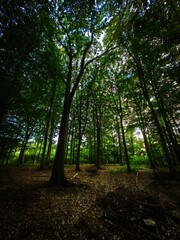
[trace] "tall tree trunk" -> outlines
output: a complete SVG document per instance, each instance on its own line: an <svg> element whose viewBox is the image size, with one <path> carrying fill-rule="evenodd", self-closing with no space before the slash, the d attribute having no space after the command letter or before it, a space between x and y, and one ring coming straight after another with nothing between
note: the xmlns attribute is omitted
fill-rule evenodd
<svg viewBox="0 0 180 240"><path fill-rule="evenodd" d="M70 163L73 164L75 163L74 156L74 145L75 139L74 135L75 135L73 127L73 123L71 127L70 130L71 128L71 132L70 147Z"/></svg>
<svg viewBox="0 0 180 240"><path fill-rule="evenodd" d="M157 164L156 158L154 153L152 140L150 135L150 131L148 128L144 131L146 131L146 136L148 144L149 151L151 156L152 162L153 160L155 167Z"/></svg>
<svg viewBox="0 0 180 240"><path fill-rule="evenodd" d="M43 139L40 139L40 146L37 158L37 159L38 164L41 156L41 153L43 145Z"/></svg>
<svg viewBox="0 0 180 240"><path fill-rule="evenodd" d="M94 147L95 143L94 142L94 138L91 138L91 135L89 134L88 144L89 146L88 145L89 149L89 161L91 164L94 163L94 155L95 155L93 151L94 151ZM94 135L94 127L93 128L93 137ZM92 125L94 126L94 124Z"/></svg>
<svg viewBox="0 0 180 240"><path fill-rule="evenodd" d="M97 135L97 150L96 155L97 153L96 158L96 165L97 169L100 169L100 165L101 151L101 130L99 122L99 120L97 120L97 122L95 123L97 123L96 127Z"/></svg>
<svg viewBox="0 0 180 240"><path fill-rule="evenodd" d="M55 94L56 90L57 80L55 80L52 86L51 94L50 98L50 102L48 108L47 120L46 122L45 133L44 142L42 154L41 163L39 170L44 170L45 166L45 160L46 148L48 139L48 135L50 123L51 120L52 110L54 102Z"/></svg>
<svg viewBox="0 0 180 240"><path fill-rule="evenodd" d="M75 110L76 111L72 111L71 115L72 117L70 123L69 129L70 129L69 133L70 133L69 139L70 149L69 153L70 159L70 164L75 164L75 154L76 150L75 152L76 138L76 127L75 120L77 115L77 111Z"/></svg>
<svg viewBox="0 0 180 240"><path fill-rule="evenodd" d="M69 94L66 93L66 95L64 103L63 111L61 119L61 123L60 128L58 141L57 148L55 156L54 163L50 180L50 184L64 186L68 185L67 184L67 180L65 176L64 169L65 156L67 139L68 128L68 124L69 118L70 108L71 104L70 103Z"/></svg>
<svg viewBox="0 0 180 240"><path fill-rule="evenodd" d="M67 30L62 24L61 26L63 30L67 36L68 40L68 42L67 46L66 46L62 44L69 59L68 68L68 72L66 81L64 81L66 85L65 95L64 100L64 104L61 119L61 124L60 128L57 148L51 177L49 181L51 184L58 185L65 185L67 184L67 180L65 176L64 171L65 154L67 138L68 128L69 117L71 105L76 91L77 91L79 84L83 76L85 70L87 66L97 59L103 56L117 47L113 47L96 56L89 60L85 61L94 39L94 35L93 33L90 40L82 50L82 54L80 62L80 67L78 72L74 80L74 82L72 85L72 79L74 71L73 72L74 65L73 61L74 57L78 54L73 54L73 49L71 39ZM74 69L76 71L77 73L77 69Z"/></svg>
<svg viewBox="0 0 180 240"><path fill-rule="evenodd" d="M76 167L75 171L81 171L80 166L80 153L82 140L86 127L87 123L87 119L89 106L89 93L87 97L88 97L86 104L85 113L84 124L82 127L82 113L83 103L83 99L82 92L80 93L79 102L79 106L78 123L78 139L77 154L76 163Z"/></svg>
<svg viewBox="0 0 180 240"><path fill-rule="evenodd" d="M45 157L47 142L48 136L49 124L49 120L47 120L45 128L44 140L43 143L42 154L40 164L39 170L44 170L45 166Z"/></svg>
<svg viewBox="0 0 180 240"><path fill-rule="evenodd" d="M85 57L87 52L85 51L83 55L81 67L80 71L76 79L75 83L73 87L71 85L72 77L73 62L73 58L71 50L70 49L70 53L68 53L69 57L69 62L68 73L65 92L64 103L61 119L60 128L57 147L51 177L49 181L49 183L53 185L66 186L67 184L67 180L65 176L64 169L64 165L65 159L68 130L69 117L72 101L81 79L85 69L84 67L84 63ZM87 50L88 51L89 47Z"/></svg>
<svg viewBox="0 0 180 240"><path fill-rule="evenodd" d="M154 109L152 102L151 103L147 87L146 82L144 78L144 75L142 67L139 59L138 59L133 56L134 61L136 66L137 71L140 84L144 97L147 102L149 107L154 121L159 135L160 137L161 143L166 159L166 160L168 164L170 174L172 177L176 177L176 171L171 158L166 142L164 135L164 133L162 129L158 118L155 110Z"/></svg>
<svg viewBox="0 0 180 240"><path fill-rule="evenodd" d="M117 117L116 117L117 127L118 138L119 152L119 160L121 167L123 164L122 153L121 138L120 127L122 130L121 118L122 117L121 114L120 107L118 105L117 101L114 96L113 88L113 84L111 82L111 90L112 98L114 102L115 107L116 105L116 110L119 116L119 118ZM118 85L117 87L116 85L118 92L118 100L120 104L121 101L119 89ZM119 126L119 119L120 117L120 124L121 126ZM117 116L117 114L115 115Z"/></svg>
<svg viewBox="0 0 180 240"><path fill-rule="evenodd" d="M134 149L134 145L133 132L131 130L130 134L130 138L131 146L132 151L131 149L132 153L132 156L134 156L134 151L135 153Z"/></svg>
<svg viewBox="0 0 180 240"><path fill-rule="evenodd" d="M139 116L140 119L139 119L141 127L141 131L143 136L144 143L146 151L150 165L151 169L155 169L156 167L152 157L151 152L149 145L147 136L146 135L145 123L144 120L141 109L140 110L139 112L138 110ZM140 107L141 106L137 107L140 108Z"/></svg>
<svg viewBox="0 0 180 240"><path fill-rule="evenodd" d="M124 150L125 159L127 166L127 171L129 172L131 171L129 157L127 147L125 136L123 122L123 118L122 103L120 98L119 96L120 111L120 115L121 129L123 142Z"/></svg>
<svg viewBox="0 0 180 240"><path fill-rule="evenodd" d="M174 155L175 159L180 163L180 148L179 148L177 140L175 134L174 134L172 126L170 121L168 115L164 106L164 103L160 93L156 82L153 83L153 84L155 96L158 104L158 107L161 113L161 115L163 119L165 125L169 140L169 148L171 148L173 150L172 155Z"/></svg>
<svg viewBox="0 0 180 240"><path fill-rule="evenodd" d="M122 154L121 139L121 137L120 130L118 120L117 118L117 127L118 141L119 155L119 162L122 167L123 165Z"/></svg>
<svg viewBox="0 0 180 240"><path fill-rule="evenodd" d="M95 135L97 135L96 126L96 118L95 113L95 109L93 106L93 146L92 150L93 148L92 155L92 162L95 163L96 166L96 162L97 150L97 143L96 145L97 140L97 136Z"/></svg>
<svg viewBox="0 0 180 240"><path fill-rule="evenodd" d="M54 129L54 119L52 116L51 122L51 126L49 138L48 148L46 158L47 164L50 160L51 152L53 137Z"/></svg>
<svg viewBox="0 0 180 240"><path fill-rule="evenodd" d="M77 151L76 162L76 166L75 170L76 172L81 171L80 166L80 152L81 148L82 136L82 93L80 93L79 102L79 106L78 121L78 140Z"/></svg>
<svg viewBox="0 0 180 240"><path fill-rule="evenodd" d="M37 160L36 157L37 159L37 154L39 147L39 145L41 140L39 137L36 143L35 150L33 156L34 154L33 161L33 166Z"/></svg>
<svg viewBox="0 0 180 240"><path fill-rule="evenodd" d="M78 141L77 152L76 161L76 165L75 170L76 172L81 171L80 166L80 152L82 137L82 135L79 135Z"/></svg>
<svg viewBox="0 0 180 240"><path fill-rule="evenodd" d="M97 169L100 169L100 165L101 151L101 113L100 106L97 105L97 102L95 105L95 112L96 124L95 122L96 126L96 130L97 142L96 141L97 145L96 158L96 165Z"/></svg>
<svg viewBox="0 0 180 240"><path fill-rule="evenodd" d="M145 130L145 128L142 128L141 131L142 131L144 143L147 155L149 160L151 170L152 169L156 169L156 167L152 157L151 154L149 146L148 141Z"/></svg>
<svg viewBox="0 0 180 240"><path fill-rule="evenodd" d="M20 165L24 163L24 155L27 145L29 139L31 134L31 132L29 132L29 126L27 126L27 127L24 140L22 145L20 153L18 159L18 164Z"/></svg>

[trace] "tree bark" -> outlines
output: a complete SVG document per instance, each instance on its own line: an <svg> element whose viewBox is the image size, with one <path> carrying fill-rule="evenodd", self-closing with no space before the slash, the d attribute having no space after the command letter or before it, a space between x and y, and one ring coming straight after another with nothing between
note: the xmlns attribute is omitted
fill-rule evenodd
<svg viewBox="0 0 180 240"><path fill-rule="evenodd" d="M46 149L48 138L49 128L51 119L53 104L54 104L54 100L56 89L56 85L57 81L55 79L54 85L53 83L50 99L50 103L48 107L47 121L46 122L45 133L44 142L42 154L41 162L39 170L44 170L45 166L45 159Z"/></svg>
<svg viewBox="0 0 180 240"><path fill-rule="evenodd" d="M117 129L118 136L118 140L119 154L119 162L121 166L123 166L122 153L121 140L121 135L120 134L119 123Z"/></svg>
<svg viewBox="0 0 180 240"><path fill-rule="evenodd" d="M123 122L123 118L122 103L120 98L119 96L120 111L120 115L121 129L123 142L124 150L125 159L127 166L127 172L130 172L131 170L129 158L127 146L125 136Z"/></svg>
<svg viewBox="0 0 180 240"><path fill-rule="evenodd" d="M75 170L76 172L81 171L80 166L80 152L81 148L82 136L82 95L80 92L79 103L79 107L78 122L78 140L77 153L76 162L76 166Z"/></svg>
<svg viewBox="0 0 180 240"><path fill-rule="evenodd" d="M18 164L21 165L24 163L24 155L27 145L29 139L31 134L31 132L29 132L29 126L27 126L27 127L24 140L22 145L20 153L18 159Z"/></svg>
<svg viewBox="0 0 180 240"><path fill-rule="evenodd" d="M49 140L47 154L46 158L47 164L50 160L51 152L53 137L54 129L54 119L52 116L51 123L51 127L50 131Z"/></svg>
<svg viewBox="0 0 180 240"><path fill-rule="evenodd" d="M67 84L66 87L66 91L64 104L63 111L62 115L61 120L60 128L58 141L57 148L55 156L54 163L50 180L49 179L50 184L54 185L65 186L67 185L67 180L65 176L64 169L65 156L67 139L68 127L69 116L71 104L71 99L69 93L69 88Z"/></svg>
<svg viewBox="0 0 180 240"><path fill-rule="evenodd" d="M74 155L74 151L75 143L74 145L75 141L75 136L73 135L75 135L73 127L73 122L72 125L70 129L71 129L71 133L70 146L70 163L73 164L75 163Z"/></svg>

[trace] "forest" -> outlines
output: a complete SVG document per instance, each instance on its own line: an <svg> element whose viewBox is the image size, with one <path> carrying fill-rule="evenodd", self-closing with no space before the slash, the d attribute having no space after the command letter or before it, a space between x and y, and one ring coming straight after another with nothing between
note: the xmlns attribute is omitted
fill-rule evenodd
<svg viewBox="0 0 180 240"><path fill-rule="evenodd" d="M177 239L180 234L180 130L179 126L180 104L179 66L180 40L180 4L178 0L56 0L2 0L0 7L0 45L1 59L0 70L1 74L0 85L0 205L0 239L7 239L142 239Z"/></svg>

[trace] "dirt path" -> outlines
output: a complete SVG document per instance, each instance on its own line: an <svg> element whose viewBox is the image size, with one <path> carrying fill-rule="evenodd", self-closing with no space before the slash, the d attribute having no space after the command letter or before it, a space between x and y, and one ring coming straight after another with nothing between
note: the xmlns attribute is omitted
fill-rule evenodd
<svg viewBox="0 0 180 240"><path fill-rule="evenodd" d="M47 170L43 172L38 171L33 168L0 168L0 239L15 239L19 240L24 239L48 240L53 239L148 239L177 239L180 234L180 183L175 181L164 181L160 183L152 177L155 175L151 172L140 172L138 174L114 174L110 173L111 166L105 166L102 170L96 171L93 166L82 166L83 171L75 175L74 167L66 169L66 177L76 185L65 189L55 188L47 188L44 183L48 181L51 172Z"/></svg>

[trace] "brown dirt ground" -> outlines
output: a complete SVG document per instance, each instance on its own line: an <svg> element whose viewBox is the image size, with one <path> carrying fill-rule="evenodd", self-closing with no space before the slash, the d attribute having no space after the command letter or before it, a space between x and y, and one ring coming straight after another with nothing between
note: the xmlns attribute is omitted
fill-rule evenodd
<svg viewBox="0 0 180 240"><path fill-rule="evenodd" d="M82 171L77 174L74 171L74 165L66 170L66 177L75 185L68 188L46 187L45 183L50 179L51 170L39 171L34 168L20 167L0 167L0 239L35 240L84 239L110 239L114 240L121 239L164 239L162 240L180 239L180 182L168 179L159 172L154 172L151 170L130 174L123 173L119 174L113 174L109 171L116 166L106 165L101 169L97 171L94 166L82 166ZM149 226L145 223L146 219L150 219L154 221L154 225Z"/></svg>

